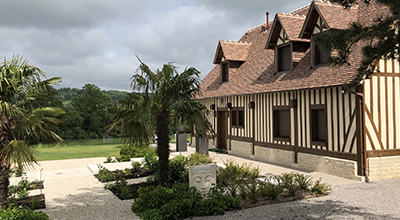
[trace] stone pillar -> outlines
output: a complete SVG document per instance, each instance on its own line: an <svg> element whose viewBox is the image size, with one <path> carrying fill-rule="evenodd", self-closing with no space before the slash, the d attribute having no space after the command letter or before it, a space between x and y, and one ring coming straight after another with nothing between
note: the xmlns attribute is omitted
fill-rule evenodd
<svg viewBox="0 0 400 220"><path fill-rule="evenodd" d="M200 154L208 155L209 153L209 145L208 141L209 142L207 137L198 137L197 135L196 140L196 152Z"/></svg>
<svg viewBox="0 0 400 220"><path fill-rule="evenodd" d="M187 135L188 134L184 133L185 129L184 127L179 129L178 128L178 132L175 137L176 137L176 151L179 152L187 151Z"/></svg>

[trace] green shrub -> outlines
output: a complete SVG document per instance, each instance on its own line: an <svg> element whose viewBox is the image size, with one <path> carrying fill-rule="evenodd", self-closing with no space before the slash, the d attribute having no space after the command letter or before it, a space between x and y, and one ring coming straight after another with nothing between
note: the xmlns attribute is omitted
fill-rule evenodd
<svg viewBox="0 0 400 220"><path fill-rule="evenodd" d="M42 204L41 203L38 199L34 198L33 200L32 198L31 205L32 209L35 210L41 208L42 208Z"/></svg>
<svg viewBox="0 0 400 220"><path fill-rule="evenodd" d="M28 181L27 180L25 176L18 184L17 186L9 185L8 188L8 196L10 197L11 201L18 200L23 200L27 198L28 198L29 195L28 188L30 188L30 182Z"/></svg>
<svg viewBox="0 0 400 220"><path fill-rule="evenodd" d="M240 165L238 164L233 160L226 160L228 161L224 162L225 168L218 167L217 170L217 183L222 185L223 186L228 186L231 184L235 184L242 183L246 181L250 181L253 180L258 177L259 173L260 172L258 167L256 168L252 167L251 164L244 164Z"/></svg>
<svg viewBox="0 0 400 220"><path fill-rule="evenodd" d="M157 155L155 151L148 151L144 156L144 163L143 168L146 170L157 171L158 169L158 160Z"/></svg>
<svg viewBox="0 0 400 220"><path fill-rule="evenodd" d="M271 198L269 199L274 200L283 192L283 188L278 182L277 184L276 178L273 177L269 177L265 183L260 184L260 190L261 196Z"/></svg>
<svg viewBox="0 0 400 220"><path fill-rule="evenodd" d="M4 210L0 209L0 219L15 220L48 220L49 218L46 213L40 212L35 212L30 210L26 208L12 207L11 206L6 210Z"/></svg>
<svg viewBox="0 0 400 220"><path fill-rule="evenodd" d="M136 170L136 172L139 171L141 168L141 163L139 162L134 162L133 161L132 166L135 172Z"/></svg>
<svg viewBox="0 0 400 220"><path fill-rule="evenodd" d="M179 182L188 182L189 175L188 170L187 168L186 170L186 166L188 163L188 158L182 155L179 155L172 159L171 159L169 163L170 167L170 180L172 183Z"/></svg>
<svg viewBox="0 0 400 220"><path fill-rule="evenodd" d="M245 199L251 203L252 204L256 203L258 201L262 194L261 193L261 185L259 181L255 179L252 179L251 181L242 185L241 190L244 191L240 193L243 197L243 199Z"/></svg>
<svg viewBox="0 0 400 220"><path fill-rule="evenodd" d="M124 161L128 161L132 158L143 157L149 152L153 152L156 153L156 150L153 148L149 146L138 146L129 144L125 144L121 146L120 155L118 158L120 162Z"/></svg>
<svg viewBox="0 0 400 220"><path fill-rule="evenodd" d="M170 189L159 186L156 187L152 186L139 189L139 197L134 202L132 206L132 210L143 219L177 219L197 215L211 215L223 214L226 209L238 207L240 203L240 200L226 194L223 189L216 187L210 190L209 194L203 197L198 191L193 189L194 188L189 189L189 185L186 183L176 183Z"/></svg>
<svg viewBox="0 0 400 220"><path fill-rule="evenodd" d="M103 167L99 167L99 172L97 178L102 182L107 182L116 180L116 175L114 173Z"/></svg>
<svg viewBox="0 0 400 220"><path fill-rule="evenodd" d="M192 154L188 157L188 161L187 165L190 166L198 165L203 164L208 164L213 163L213 159L208 155L202 154L200 154L196 152L197 153Z"/></svg>
<svg viewBox="0 0 400 220"><path fill-rule="evenodd" d="M330 190L331 192L331 188L328 184L324 183L321 183L321 179L320 179L316 181L311 189L311 191L317 194L318 195L326 195Z"/></svg>
<svg viewBox="0 0 400 220"><path fill-rule="evenodd" d="M294 179L300 190L308 190L312 183L312 178L311 176L298 173L295 173L294 175Z"/></svg>
<svg viewBox="0 0 400 220"><path fill-rule="evenodd" d="M299 190L299 186L297 184L295 180L295 176L293 172L291 173L284 173L278 176L276 176L276 180L280 183L282 187L286 189L290 196L295 196L296 192Z"/></svg>

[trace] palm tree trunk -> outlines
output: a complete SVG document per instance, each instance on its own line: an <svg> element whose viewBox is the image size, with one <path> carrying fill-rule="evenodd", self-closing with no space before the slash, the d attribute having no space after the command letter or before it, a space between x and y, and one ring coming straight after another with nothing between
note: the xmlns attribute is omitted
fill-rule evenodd
<svg viewBox="0 0 400 220"><path fill-rule="evenodd" d="M8 195L9 177L10 166L1 166L0 169L0 207L3 209L7 209L8 205L7 201Z"/></svg>
<svg viewBox="0 0 400 220"><path fill-rule="evenodd" d="M10 166L10 162L8 158L6 158L2 157L0 161L0 207L3 209L7 209L8 205L7 201L8 195L9 178ZM5 126L4 127L0 127L0 150L4 149L11 141L13 138L11 131ZM4 125L13 125L13 121L9 118L5 116L2 116L1 119ZM14 128L14 126L10 127Z"/></svg>
<svg viewBox="0 0 400 220"><path fill-rule="evenodd" d="M170 142L169 133L169 112L162 112L156 116L156 131L158 140L157 141L157 153L159 158L158 165L159 185L164 187L168 187L169 183L169 140Z"/></svg>

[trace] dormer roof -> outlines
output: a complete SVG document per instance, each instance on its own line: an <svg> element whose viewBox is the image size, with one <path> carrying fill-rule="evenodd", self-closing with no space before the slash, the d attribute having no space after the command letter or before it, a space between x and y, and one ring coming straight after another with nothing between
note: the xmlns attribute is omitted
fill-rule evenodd
<svg viewBox="0 0 400 220"><path fill-rule="evenodd" d="M357 7L352 7L348 9L343 9L343 7L339 5L330 3L329 1L325 2L317 1L312 1L310 8L300 32L299 38L306 39L310 39L312 34L318 33L318 29L321 31L325 31L333 29L336 30L343 30L348 28L351 23L357 21Z"/></svg>
<svg viewBox="0 0 400 220"><path fill-rule="evenodd" d="M277 13L273 23L270 30L266 47L268 49L274 49L276 45L283 44L292 41L307 41L309 40L300 39L298 34L301 30L302 25L305 21L305 17L303 16L289 14L285 14Z"/></svg>
<svg viewBox="0 0 400 220"><path fill-rule="evenodd" d="M220 64L222 60L233 61L242 61L242 62L246 61L250 47L251 43L244 42L226 41L219 41L217 49L215 55L213 64Z"/></svg>

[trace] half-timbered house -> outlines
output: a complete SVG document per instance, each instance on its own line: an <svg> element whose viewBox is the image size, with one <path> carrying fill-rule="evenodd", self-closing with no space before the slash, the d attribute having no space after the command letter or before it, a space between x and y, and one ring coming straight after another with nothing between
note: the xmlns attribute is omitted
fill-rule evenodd
<svg viewBox="0 0 400 220"><path fill-rule="evenodd" d="M215 136L209 138L209 147L224 149L232 154L287 166L318 171L347 178L360 179L367 174L373 180L400 177L400 101L399 63L394 60L380 60L374 75L359 82L358 86L352 87L345 86L355 78L361 58L360 48L356 46L349 58L349 66L333 67L327 64L329 53L319 50L312 38L322 32L347 29L353 21L370 22L381 13L387 13L387 9L374 3L367 6L362 5L345 10L340 6L324 1L313 1L311 4L286 14L277 14L273 20L249 30L237 41L219 41L213 62L215 66L200 84L203 93L198 98L213 112L208 117L215 130Z"/></svg>

